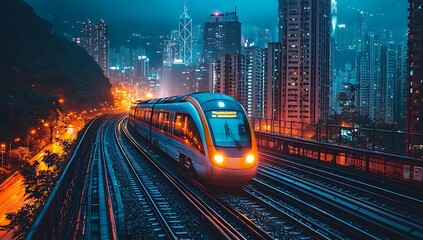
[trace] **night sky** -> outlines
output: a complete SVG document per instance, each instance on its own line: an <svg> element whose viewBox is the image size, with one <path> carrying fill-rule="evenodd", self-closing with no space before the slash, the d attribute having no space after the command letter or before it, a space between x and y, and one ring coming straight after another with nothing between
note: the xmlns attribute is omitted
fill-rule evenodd
<svg viewBox="0 0 423 240"><path fill-rule="evenodd" d="M109 22L111 39L118 41L130 33L155 34L168 34L170 30L178 28L178 20L183 10L183 0L124 0L120 1L114 0L26 0L40 16L54 23L61 21L83 21L89 18L95 22L102 18ZM210 13L216 11L233 11L236 5L238 14L243 25L268 27L274 29L277 24L277 14L278 0L186 0L189 15L193 18L193 24L202 24ZM338 23L351 23L357 14L358 10L362 10L375 16L367 15L369 28L387 28L393 30L396 39L404 36L407 28L407 8L408 4L406 0L338 0Z"/></svg>

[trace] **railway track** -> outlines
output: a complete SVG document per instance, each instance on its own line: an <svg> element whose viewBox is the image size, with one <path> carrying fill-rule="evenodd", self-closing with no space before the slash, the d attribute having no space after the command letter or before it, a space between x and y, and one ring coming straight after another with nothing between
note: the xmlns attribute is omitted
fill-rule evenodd
<svg viewBox="0 0 423 240"><path fill-rule="evenodd" d="M135 161L131 161L132 158L126 152L128 151L122 143L123 142L122 135L122 124L123 119L121 119L118 124L115 125L114 132L114 136L120 152L124 158L125 164L124 169L128 174L128 180L130 183L132 189L136 194L143 208L143 212L148 213L147 226L151 228L151 229L145 233L148 234L153 238L164 238L177 239L186 237L187 231L184 230L188 227L177 217L177 212L171 204L169 198L160 191L156 181L152 180L151 175L145 173L139 165Z"/></svg>
<svg viewBox="0 0 423 240"><path fill-rule="evenodd" d="M273 198L277 201L291 202L297 209L313 218L320 216L322 225L327 224L332 229L336 229L341 233L340 237L350 237L357 238L361 237L370 238L388 238L392 237L401 238L421 239L423 235L423 228L421 224L422 210L422 200L398 193L345 177L323 171L314 167L308 167L303 164L286 163L276 156L260 153L263 161L260 165L258 175L252 185L260 190L262 198ZM409 206L408 212L406 206Z"/></svg>
<svg viewBox="0 0 423 240"><path fill-rule="evenodd" d="M166 180L172 187L174 194L179 195L184 202L191 207L193 212L200 216L202 228L213 229L211 238L238 239L271 239L269 235L240 214L236 211L229 207L220 199L215 195L201 188L199 184L194 181L186 174L181 171L178 167L166 160L154 159L160 156L152 157L145 149L149 149L148 145L141 147L140 140L135 138L124 123L122 130L125 135L145 158L148 158L151 163L155 168Z"/></svg>
<svg viewBox="0 0 423 240"><path fill-rule="evenodd" d="M400 238L419 239L423 238L421 222L421 199L415 198L337 174L301 164L289 163L281 164L281 159L267 152L260 152L260 163L257 177L253 179L252 183L236 191L207 186L197 182L196 178L182 170L176 163L143 142L127 125L127 121L123 117L110 119L102 127L92 151L92 160L88 169L87 185L85 194L89 200L85 212L87 222L85 226L86 235L93 237L106 236L113 238L113 230L104 227L114 225L115 236L123 238L152 238L178 239L191 238L214 239L267 239L287 237L291 239L353 239ZM114 216L114 224L104 222L110 215ZM120 191L124 196L119 197Z"/></svg>
<svg viewBox="0 0 423 240"><path fill-rule="evenodd" d="M414 204L416 199L423 199L423 188L420 186L389 179L387 177L369 174L346 167L334 166L333 165L316 161L311 161L307 159L296 158L292 156L275 152L270 150L260 149L260 156L263 161L273 163L283 163L283 166L295 168L295 167L300 168L304 171L310 171L312 172L318 170L320 175L335 179L341 182L361 183L360 188L366 189L372 192L386 194L391 191L393 199L402 198L397 203L400 205ZM407 198L411 198L411 201L408 201Z"/></svg>
<svg viewBox="0 0 423 240"><path fill-rule="evenodd" d="M113 119L113 117L108 117L101 125L95 139L92 150L86 176L84 189L83 190L81 203L84 207L80 211L79 216L83 219L78 232L87 239L95 239L99 238L104 239L118 239L114 209L110 184L109 175L111 170L108 166L104 148L104 140L105 128Z"/></svg>
<svg viewBox="0 0 423 240"><path fill-rule="evenodd" d="M262 164L267 168L276 168L287 174L295 175L297 173L306 174L307 180L311 181L321 186L331 188L336 192L343 192L348 194L352 198L359 200L365 201L371 206L377 208L382 208L390 213L399 217L408 219L410 221L419 222L423 222L423 198L415 197L406 195L406 194L397 192L377 186L372 185L362 181L340 175L342 174L329 172L319 169L301 164L295 164L293 161L288 164L283 164L275 157L271 155L266 155L266 163Z"/></svg>

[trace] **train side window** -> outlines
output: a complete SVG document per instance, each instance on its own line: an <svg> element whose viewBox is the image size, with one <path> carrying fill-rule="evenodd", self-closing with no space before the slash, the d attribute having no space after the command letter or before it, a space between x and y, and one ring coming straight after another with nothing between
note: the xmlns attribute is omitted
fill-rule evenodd
<svg viewBox="0 0 423 240"><path fill-rule="evenodd" d="M182 123L182 114L176 114L175 118L174 127L174 135L180 137L182 137L182 131L181 133Z"/></svg>
<svg viewBox="0 0 423 240"><path fill-rule="evenodd" d="M164 113L163 114L163 120L161 129L162 129L167 132L169 132L169 114L170 113L166 112Z"/></svg>
<svg viewBox="0 0 423 240"><path fill-rule="evenodd" d="M159 119L158 121L159 114L158 112L154 112L153 115L152 122L152 126L157 127L158 127L158 123Z"/></svg>
<svg viewBox="0 0 423 240"><path fill-rule="evenodd" d="M154 126L155 122L155 118L154 113L151 113L152 117L151 118L151 126Z"/></svg>
<svg viewBox="0 0 423 240"><path fill-rule="evenodd" d="M160 112L159 114L157 127L160 129L164 129L162 128L163 120L163 112Z"/></svg>
<svg viewBox="0 0 423 240"><path fill-rule="evenodd" d="M150 124L151 112L151 110L146 110L145 113L145 122L149 124Z"/></svg>
<svg viewBox="0 0 423 240"><path fill-rule="evenodd" d="M188 123L187 134L186 133L187 138L191 145L201 152L204 153L203 142L202 144L201 136L197 127L194 121L191 116L188 116L187 119L188 119Z"/></svg>
<svg viewBox="0 0 423 240"><path fill-rule="evenodd" d="M144 110L140 110L140 112L139 119L143 122L146 120L144 118L145 114L145 110L143 109Z"/></svg>
<svg viewBox="0 0 423 240"><path fill-rule="evenodd" d="M186 115L184 115L183 118L181 133L182 133L182 138L186 139L187 135L188 116Z"/></svg>
<svg viewBox="0 0 423 240"><path fill-rule="evenodd" d="M159 112L155 112L154 114L155 120L155 125L154 123L155 127L157 127L158 129L160 121L159 116L160 113Z"/></svg>

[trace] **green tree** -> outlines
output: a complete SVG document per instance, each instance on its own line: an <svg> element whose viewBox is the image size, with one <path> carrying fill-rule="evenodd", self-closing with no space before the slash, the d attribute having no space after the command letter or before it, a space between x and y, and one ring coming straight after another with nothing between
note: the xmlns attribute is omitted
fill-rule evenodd
<svg viewBox="0 0 423 240"><path fill-rule="evenodd" d="M67 157L71 155L73 143L65 141L63 146L65 153L63 156L47 151L45 153L42 161L48 166L48 170L37 170L39 163L35 161L32 165L25 161L21 161L20 173L24 176L23 184L25 188L25 195L27 202L25 205L16 212L7 214L6 218L10 221L8 225L0 226L1 229L14 231L13 237L18 239L23 238L25 234L43 206L49 195L57 183L59 177L67 161Z"/></svg>

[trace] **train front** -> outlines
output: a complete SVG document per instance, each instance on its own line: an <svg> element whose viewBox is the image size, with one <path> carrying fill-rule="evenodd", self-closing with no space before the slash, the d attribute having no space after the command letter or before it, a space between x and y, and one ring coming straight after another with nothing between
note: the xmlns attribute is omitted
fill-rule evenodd
<svg viewBox="0 0 423 240"><path fill-rule="evenodd" d="M218 100L208 102L203 108L209 131L206 135L208 139L208 153L211 165L208 169L207 178L208 182L219 185L234 186L241 186L249 183L252 178L256 175L258 162L258 152L255 138L247 117L244 110L236 100L232 99Z"/></svg>

